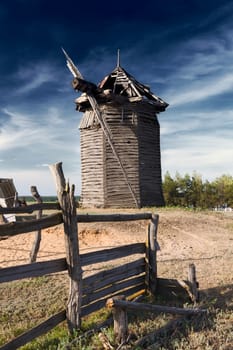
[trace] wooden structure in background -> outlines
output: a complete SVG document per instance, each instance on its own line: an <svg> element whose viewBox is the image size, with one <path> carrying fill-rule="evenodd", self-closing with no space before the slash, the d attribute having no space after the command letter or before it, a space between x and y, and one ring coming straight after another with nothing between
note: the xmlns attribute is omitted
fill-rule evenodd
<svg viewBox="0 0 233 350"><path fill-rule="evenodd" d="M17 204L18 200L18 195L14 184L13 179L5 178L1 178L0 181L0 207L9 208L13 207ZM15 221L15 215L13 214L0 214L0 223Z"/></svg>
<svg viewBox="0 0 233 350"><path fill-rule="evenodd" d="M108 207L119 208L153 206L160 206L164 205L162 190L160 144L160 129L157 114L164 111L168 104L150 91L149 87L140 83L120 66L119 55L117 66L113 71L100 82L98 86L84 79L64 50L69 68L74 77L73 86L76 91L81 91L82 95L76 99L76 107L78 111L84 112L80 125L81 153L81 173L82 177L81 200L82 207Z"/></svg>
<svg viewBox="0 0 233 350"><path fill-rule="evenodd" d="M0 205L3 207L13 207L15 202L15 198L17 194L17 192L13 182L13 179L3 178L1 179L0 180Z"/></svg>

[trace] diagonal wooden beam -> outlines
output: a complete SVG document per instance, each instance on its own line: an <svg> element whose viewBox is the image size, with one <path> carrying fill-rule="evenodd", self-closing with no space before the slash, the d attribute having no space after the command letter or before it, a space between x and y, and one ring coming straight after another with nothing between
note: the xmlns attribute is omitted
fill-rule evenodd
<svg viewBox="0 0 233 350"><path fill-rule="evenodd" d="M130 182L127 174L124 168L123 164L114 144L112 140L113 139L109 128L106 121L104 119L100 110L97 102L95 98L92 94L91 92L86 92L89 102L104 133L115 157L117 160L121 169L125 180L136 205L136 207L140 207L135 193ZM75 78L82 79L83 81L83 76L68 55L64 49L62 47L63 53L64 53L67 60L67 65L69 69Z"/></svg>

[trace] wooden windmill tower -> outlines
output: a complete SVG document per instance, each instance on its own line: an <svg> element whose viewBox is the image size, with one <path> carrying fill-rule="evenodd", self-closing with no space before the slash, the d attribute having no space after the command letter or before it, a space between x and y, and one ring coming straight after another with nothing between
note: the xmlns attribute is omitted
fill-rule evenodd
<svg viewBox="0 0 233 350"><path fill-rule="evenodd" d="M80 126L81 152L81 164L82 186L81 199L83 207L108 207L121 208L128 207L159 206L164 205L162 190L160 146L160 129L157 114L165 110L168 104L151 92L149 87L140 83L124 70L120 65L118 53L118 60L117 67L96 86L95 84L85 81L80 73L66 53L68 67L74 76L73 85L74 89L82 92L81 96L75 100L77 110L84 113Z"/></svg>

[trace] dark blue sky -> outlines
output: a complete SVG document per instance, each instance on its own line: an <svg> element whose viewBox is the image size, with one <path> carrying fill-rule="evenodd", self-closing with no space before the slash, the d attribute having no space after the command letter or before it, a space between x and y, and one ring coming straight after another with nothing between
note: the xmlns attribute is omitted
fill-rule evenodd
<svg viewBox="0 0 233 350"><path fill-rule="evenodd" d="M152 91L170 104L167 111L159 116L161 131L162 170L163 174L168 170L172 175L177 171L182 174L196 171L206 178L211 180L225 173L232 174L233 168L231 160L233 156L232 143L233 115L233 1L204 1L194 0L146 1L142 2L126 1L106 2L89 1L0 0L0 42L1 46L0 65L0 161L1 177L9 177L13 178L19 193L29 194L31 185L37 185L39 191L44 195L54 193L55 189L47 164L62 161L65 174L80 192L80 157L78 124L82 115L75 111L74 100L77 96L71 86L72 77L66 66L61 47L64 47L77 65L85 78L97 83L116 66L117 48L121 49L121 65L140 82L150 85Z"/></svg>

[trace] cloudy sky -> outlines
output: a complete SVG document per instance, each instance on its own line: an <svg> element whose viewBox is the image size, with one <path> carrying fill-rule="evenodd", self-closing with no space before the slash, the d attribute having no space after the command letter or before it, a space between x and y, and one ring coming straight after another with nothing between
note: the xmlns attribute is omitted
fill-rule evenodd
<svg viewBox="0 0 233 350"><path fill-rule="evenodd" d="M127 1L89 1L69 0L56 2L47 0L0 0L0 7L0 171L0 177L13 178L20 195L30 195L30 185L36 185L41 195L55 194L55 186L48 165L62 160L65 177L76 186L76 193L80 193L80 155L78 126L82 115L75 111L74 99L78 96L71 87L72 77L66 66L61 47L65 48L86 79L97 83L116 67L117 49L121 49L121 65L140 82L150 85L152 91L170 104L167 111L160 114L162 170L163 176L167 170L173 176L177 171L181 174L197 172L205 179L211 180L223 174L233 174L233 153L232 142L233 120L233 0L148 0L143 2Z"/></svg>

